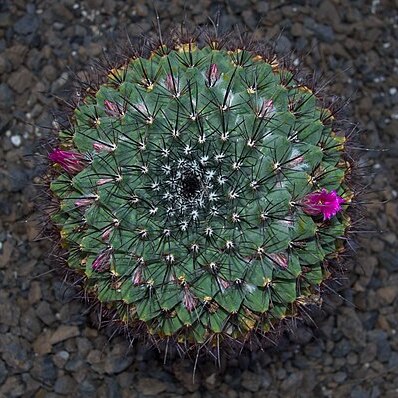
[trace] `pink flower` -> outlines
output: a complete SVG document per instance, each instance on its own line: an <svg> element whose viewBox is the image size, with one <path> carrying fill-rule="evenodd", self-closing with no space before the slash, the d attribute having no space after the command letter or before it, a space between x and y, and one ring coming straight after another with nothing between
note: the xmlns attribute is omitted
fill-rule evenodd
<svg viewBox="0 0 398 398"><path fill-rule="evenodd" d="M213 87L219 79L220 75L217 65L213 63L214 64L211 64L206 74L207 80L207 84L209 87Z"/></svg>
<svg viewBox="0 0 398 398"><path fill-rule="evenodd" d="M109 270L110 266L110 261L113 248L109 247L108 248L100 252L100 253L93 262L92 265L92 269L93 271L102 272Z"/></svg>
<svg viewBox="0 0 398 398"><path fill-rule="evenodd" d="M51 161L60 165L63 169L69 173L78 173L84 168L86 164L84 155L77 152L61 150L62 149L55 149L48 156Z"/></svg>
<svg viewBox="0 0 398 398"><path fill-rule="evenodd" d="M302 203L304 212L309 215L316 216L322 214L324 220L330 219L332 217L338 212L342 210L341 205L345 200L337 194L335 190L328 192L324 187L321 191L313 192L309 194L303 199Z"/></svg>

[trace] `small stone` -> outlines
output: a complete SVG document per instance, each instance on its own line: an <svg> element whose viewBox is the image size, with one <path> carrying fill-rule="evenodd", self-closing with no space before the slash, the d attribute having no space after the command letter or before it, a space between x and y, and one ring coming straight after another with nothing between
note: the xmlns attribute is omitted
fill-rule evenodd
<svg viewBox="0 0 398 398"><path fill-rule="evenodd" d="M58 368L63 368L68 360L70 356L69 352L68 352L64 350L57 352L54 356L53 360L55 364Z"/></svg>
<svg viewBox="0 0 398 398"><path fill-rule="evenodd" d="M17 306L15 309L11 302L12 301L7 301L4 303L0 303L0 317L1 321L4 325L11 326L17 326L19 322L20 318L20 310Z"/></svg>
<svg viewBox="0 0 398 398"><path fill-rule="evenodd" d="M149 378L145 377L143 378L139 378L137 388L138 392L145 395L155 395L159 394L167 389L167 385L163 382L157 379Z"/></svg>
<svg viewBox="0 0 398 398"><path fill-rule="evenodd" d="M282 54L285 54L291 51L292 45L290 40L286 36L282 34L278 39L276 43L276 51Z"/></svg>
<svg viewBox="0 0 398 398"><path fill-rule="evenodd" d="M77 326L62 325L58 327L58 328L53 334L50 339L50 343L53 345L68 339L74 337L78 336L80 334L79 330Z"/></svg>
<svg viewBox="0 0 398 398"><path fill-rule="evenodd" d="M35 359L34 365L30 373L36 380L41 381L46 384L53 385L57 377L57 369L54 364L50 356L46 356L40 357Z"/></svg>
<svg viewBox="0 0 398 398"><path fill-rule="evenodd" d="M331 23L333 27L337 27L342 24L341 23L341 19L335 5L334 5L332 1L327 0L323 0L321 3L319 8L317 12L317 16L319 20Z"/></svg>
<svg viewBox="0 0 398 398"><path fill-rule="evenodd" d="M36 281L32 281L30 287L28 298L29 299L29 303L32 305L40 301L42 296L41 291L40 282Z"/></svg>
<svg viewBox="0 0 398 398"><path fill-rule="evenodd" d="M370 245L372 250L373 251L377 253L384 251L385 245L385 243L380 239L375 238L370 241Z"/></svg>
<svg viewBox="0 0 398 398"><path fill-rule="evenodd" d="M85 396L89 394L91 395L96 392L97 388L94 383L93 381L88 378L87 378L80 383L79 384L79 392L82 393L78 396ZM96 396L96 394L93 395Z"/></svg>
<svg viewBox="0 0 398 398"><path fill-rule="evenodd" d="M291 34L296 37L302 37L304 34L304 29L302 24L297 22L296 22L292 25L291 30Z"/></svg>
<svg viewBox="0 0 398 398"><path fill-rule="evenodd" d="M361 346L365 344L366 335L361 321L358 316L356 312L353 308L343 308L340 310L344 313L338 316L337 323L338 323L338 327L347 338L354 341Z"/></svg>
<svg viewBox="0 0 398 398"><path fill-rule="evenodd" d="M102 362L104 356L102 352L99 350L91 350L87 356L87 362L92 365L95 364L101 363L101 360Z"/></svg>
<svg viewBox="0 0 398 398"><path fill-rule="evenodd" d="M78 337L76 340L77 347L79 354L85 357L89 352L92 348L92 343L86 338L82 337Z"/></svg>
<svg viewBox="0 0 398 398"><path fill-rule="evenodd" d="M241 382L242 387L252 392L256 392L259 391L261 384L261 376L255 373L248 371L244 371L242 375Z"/></svg>
<svg viewBox="0 0 398 398"><path fill-rule="evenodd" d="M21 136L19 135L12 135L10 138L11 142L15 147L19 147L21 145L22 141Z"/></svg>
<svg viewBox="0 0 398 398"><path fill-rule="evenodd" d="M341 383L345 381L347 378L347 374L345 372L339 371L334 374L333 378L337 383Z"/></svg>
<svg viewBox="0 0 398 398"><path fill-rule="evenodd" d="M346 356L352 349L352 347L350 343L347 339L343 338L342 340L337 343L336 343L335 347L333 351L333 354L335 358L341 358Z"/></svg>
<svg viewBox="0 0 398 398"><path fill-rule="evenodd" d="M280 388L284 391L296 391L297 387L298 389L301 384L303 379L303 373L299 371L292 372L283 382Z"/></svg>
<svg viewBox="0 0 398 398"><path fill-rule="evenodd" d="M396 234L392 233L387 233L383 235L383 239L388 243L391 245L395 244L396 240L397 242L397 238Z"/></svg>
<svg viewBox="0 0 398 398"><path fill-rule="evenodd" d="M387 286L381 288L377 290L377 295L380 299L381 306L382 305L389 305L393 303L397 295L398 291L396 287L392 286Z"/></svg>
<svg viewBox="0 0 398 398"><path fill-rule="evenodd" d="M0 386L0 396L9 398L20 397L23 395L24 391L24 384L21 380L20 377L15 376L11 376L6 379L6 380L3 385Z"/></svg>
<svg viewBox="0 0 398 398"><path fill-rule="evenodd" d="M8 83L11 88L19 94L21 94L31 87L36 83L36 78L27 68L23 66L11 74L8 80Z"/></svg>
<svg viewBox="0 0 398 398"><path fill-rule="evenodd" d="M106 373L111 374L117 374L122 372L128 368L132 363L134 358L130 355L120 354L122 355L115 355L111 354L106 357L105 362L104 368Z"/></svg>
<svg viewBox="0 0 398 398"><path fill-rule="evenodd" d="M54 392L63 395L71 396L75 395L73 393L76 387L76 384L73 378L68 375L64 375L64 376L59 377L56 381L54 385Z"/></svg>
<svg viewBox="0 0 398 398"><path fill-rule="evenodd" d="M82 362L84 361L80 359L75 357L76 358L71 359L67 362L64 369L70 372L79 372L83 370L86 366L85 362Z"/></svg>
<svg viewBox="0 0 398 398"><path fill-rule="evenodd" d="M290 340L298 344L306 344L310 342L313 337L313 335L312 331L308 328L307 328L302 325L298 326L300 327L294 328L293 328L289 335Z"/></svg>
<svg viewBox="0 0 398 398"><path fill-rule="evenodd" d="M34 342L33 345L34 352L40 356L42 356L51 352L52 350L52 346L49 340L49 336L47 331L47 333L40 334Z"/></svg>
<svg viewBox="0 0 398 398"><path fill-rule="evenodd" d="M117 398L121 397L121 390L119 385L117 381L112 377L107 377L109 378L105 378L105 383L107 387L106 395L107 393L107 398Z"/></svg>
<svg viewBox="0 0 398 398"><path fill-rule="evenodd" d="M353 398L369 398L369 395L361 386L357 385L355 386L354 386L351 392L350 397Z"/></svg>
<svg viewBox="0 0 398 398"><path fill-rule="evenodd" d="M148 14L148 7L144 4L146 3L139 4L141 3L137 3L135 6L135 10L136 14L137 15L141 17L146 17Z"/></svg>
<svg viewBox="0 0 398 398"><path fill-rule="evenodd" d="M0 336L0 352L2 355L2 359L5 360L9 367L13 367L16 371L20 371L24 372L29 370L32 366L32 362L28 355L28 350L30 350L30 346L26 340L20 336L15 335L12 333L7 333Z"/></svg>
<svg viewBox="0 0 398 398"><path fill-rule="evenodd" d="M14 102L14 93L6 83L1 83L0 86L0 109L5 109L9 111Z"/></svg>
<svg viewBox="0 0 398 398"><path fill-rule="evenodd" d="M14 31L19 34L24 35L26 35L34 33L38 28L40 24L40 20L39 19L36 15L32 14L25 14L24 16L17 21L14 25Z"/></svg>
<svg viewBox="0 0 398 398"><path fill-rule="evenodd" d="M216 373L212 373L211 375L206 378L206 383L210 385L210 386L214 386L216 383L217 377Z"/></svg>
<svg viewBox="0 0 398 398"><path fill-rule="evenodd" d="M321 41L328 43L332 43L334 40L334 32L331 26L315 22L312 18L305 18L304 23L306 27L310 30L314 32L315 36Z"/></svg>
<svg viewBox="0 0 398 398"><path fill-rule="evenodd" d="M265 1L261 1L257 3L257 11L260 13L267 13L269 10L270 5Z"/></svg>
<svg viewBox="0 0 398 398"><path fill-rule="evenodd" d="M4 362L0 359L0 386L3 383L6 378L8 374L8 371L6 367Z"/></svg>
<svg viewBox="0 0 398 398"><path fill-rule="evenodd" d="M9 169L10 191L13 192L19 192L24 190L31 180L31 171L22 164L18 164L10 163L9 165Z"/></svg>
<svg viewBox="0 0 398 398"><path fill-rule="evenodd" d="M358 264L360 264L359 270L359 274L361 275L365 275L369 277L373 275L374 270L378 263L378 258L374 256L368 256L366 257L362 257L358 258Z"/></svg>
<svg viewBox="0 0 398 398"><path fill-rule="evenodd" d="M50 326L55 322L55 316L51 309L50 304L46 301L40 301L36 309L36 314L39 318L45 325Z"/></svg>

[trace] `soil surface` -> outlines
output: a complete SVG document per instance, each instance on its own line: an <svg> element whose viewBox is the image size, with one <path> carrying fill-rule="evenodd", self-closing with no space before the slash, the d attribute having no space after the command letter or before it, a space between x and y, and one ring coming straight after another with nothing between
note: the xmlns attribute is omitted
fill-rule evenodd
<svg viewBox="0 0 398 398"><path fill-rule="evenodd" d="M0 397L33 397L37 398L70 397L220 397L237 398L266 397L313 397L392 398L398 396L398 269L397 238L398 212L397 194L398 168L398 2L391 0L323 0L271 1L239 0L155 1L164 30L184 20L190 25L204 24L220 10L221 24L227 30L235 24L244 25L258 37L278 37L276 48L281 54L296 53L295 63L317 70L331 92L350 102L345 111L348 119L358 124L361 145L370 150L360 152L359 166L366 167L368 215L358 223L359 238L355 256L357 261L340 285L339 293L325 299L322 310L314 316L316 325L302 325L293 332L286 333L275 347L260 353L244 352L235 359L222 360L220 370L212 361L198 366L194 384L192 380L192 362L176 358L163 364L163 356L138 344L131 345L122 337L110 338L109 334L90 325L90 311L83 303L73 300L74 292L54 273L50 253L53 241L36 239L39 229L34 205L37 200L40 168L33 159L35 148L52 122L52 112L58 96L65 97L64 90L73 73L82 73L89 63L114 45L108 34L125 29L133 38L141 33L153 35L154 8L148 1L100 0L75 1L71 0L2 0L0 4L0 380Z"/></svg>

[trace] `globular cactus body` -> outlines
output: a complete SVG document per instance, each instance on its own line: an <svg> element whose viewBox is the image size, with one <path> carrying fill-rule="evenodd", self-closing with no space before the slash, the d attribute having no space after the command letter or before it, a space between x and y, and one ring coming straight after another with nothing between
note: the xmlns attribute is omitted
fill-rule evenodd
<svg viewBox="0 0 398 398"><path fill-rule="evenodd" d="M59 171L50 188L59 201L59 208L52 217L60 232L63 247L67 254L67 267L82 278L85 290L113 313L113 317L132 330L138 327L150 335L162 338L170 336L180 343L193 344L225 339L244 340L253 333L266 334L287 317L294 317L301 306L315 302L320 293L320 285L330 276L329 263L343 248L343 237L350 222L346 208L353 196L345 181L349 164L344 160L345 137L333 131L332 114L320 104L314 92L296 79L295 75L275 61L243 49L228 50L205 44L201 49L192 41L171 49L161 46L147 58L137 57L110 71L105 82L95 91L84 97L74 109L70 128L59 133L60 148L50 154L50 159Z"/></svg>

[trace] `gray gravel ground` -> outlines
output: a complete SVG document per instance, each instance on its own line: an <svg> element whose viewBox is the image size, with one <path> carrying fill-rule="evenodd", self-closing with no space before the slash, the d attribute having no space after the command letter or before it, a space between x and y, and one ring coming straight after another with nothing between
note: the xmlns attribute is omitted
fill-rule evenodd
<svg viewBox="0 0 398 398"><path fill-rule="evenodd" d="M46 253L51 247L51 241L34 241L38 230L33 204L37 195L33 182L37 182L40 171L30 157L44 130L40 126L49 126L56 95L61 95L72 70L82 71L90 59L100 56L103 49L111 49L113 44L105 35L114 30L125 29L132 35L152 31L153 9L147 1L97 0L76 1L72 0L1 0L0 5L0 351L0 397L33 397L37 398L70 397L220 397L237 398L266 397L315 397L390 398L398 396L398 265L397 242L398 205L397 201L398 163L398 1L340 0L264 1L230 0L221 1L199 0L193 2L178 0L156 2L165 29L185 17L194 24L202 24L219 9L223 26L229 27L236 23L245 24L249 30L259 29L257 35L267 37L280 35L277 48L282 53L295 49L304 56L296 62L318 69L329 82L330 91L351 100L347 115L362 128L361 140L365 147L389 150L364 152L360 162L370 164L369 183L369 219L364 221L365 230L380 229L384 233L362 233L356 255L357 264L342 284L341 296L326 298L322 313L316 314L317 327L305 326L283 337L276 348L260 353L244 353L237 359L223 361L220 371L211 363L198 367L196 381L192 384L192 364L186 360L174 359L165 365L157 353L136 345L132 347L120 336L108 342L108 333L91 328L86 306L70 299L73 294L54 274Z"/></svg>

